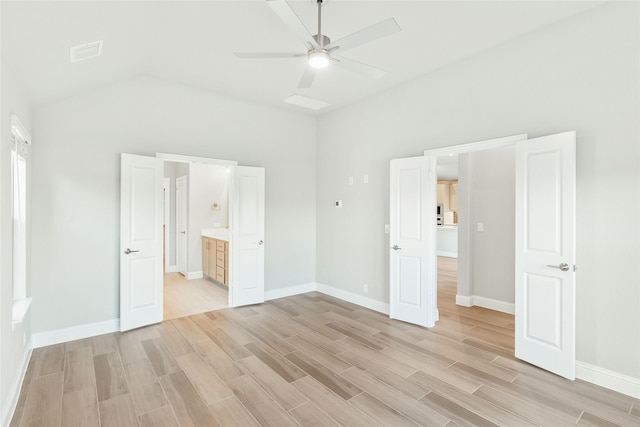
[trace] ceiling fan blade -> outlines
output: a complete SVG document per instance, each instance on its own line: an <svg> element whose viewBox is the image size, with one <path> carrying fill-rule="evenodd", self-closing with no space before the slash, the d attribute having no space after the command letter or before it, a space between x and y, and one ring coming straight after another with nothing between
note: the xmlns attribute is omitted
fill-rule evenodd
<svg viewBox="0 0 640 427"><path fill-rule="evenodd" d="M248 52L235 52L234 54L239 58L244 58L242 59L251 58L257 59L260 58L289 58L302 57L307 56L306 54L292 53L270 53Z"/></svg>
<svg viewBox="0 0 640 427"><path fill-rule="evenodd" d="M278 16L307 48L310 43L313 48L319 48L318 44L293 10L285 0L267 0L267 3Z"/></svg>
<svg viewBox="0 0 640 427"><path fill-rule="evenodd" d="M342 52L347 50L367 43L380 38L399 32L401 29L393 17L383 21L346 36L326 46L329 49L333 47L339 46L339 51Z"/></svg>
<svg viewBox="0 0 640 427"><path fill-rule="evenodd" d="M334 55L334 58L339 61L334 64L347 70L363 75L367 76L374 79L379 79L384 76L386 72L377 68L345 57Z"/></svg>
<svg viewBox="0 0 640 427"><path fill-rule="evenodd" d="M308 66L307 67L298 85L298 88L310 88L316 75L317 71L318 70L312 67Z"/></svg>

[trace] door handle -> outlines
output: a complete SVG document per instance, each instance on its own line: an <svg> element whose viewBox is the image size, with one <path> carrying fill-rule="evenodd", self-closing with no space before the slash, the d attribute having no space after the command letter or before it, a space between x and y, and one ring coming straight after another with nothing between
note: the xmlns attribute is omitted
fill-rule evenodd
<svg viewBox="0 0 640 427"><path fill-rule="evenodd" d="M128 254L127 255L131 253L139 252L139 250L132 250L128 248L124 251L124 254Z"/></svg>
<svg viewBox="0 0 640 427"><path fill-rule="evenodd" d="M395 250L398 251L396 250L401 250L400 246L399 248L398 245L394 245L391 249Z"/></svg>
<svg viewBox="0 0 640 427"><path fill-rule="evenodd" d="M186 231L182 231L179 233L183 234L186 234Z"/></svg>
<svg viewBox="0 0 640 427"><path fill-rule="evenodd" d="M561 270L562 271L569 271L570 268L568 264L566 263L562 263L558 265L547 265L548 267L557 268Z"/></svg>
<svg viewBox="0 0 640 427"><path fill-rule="evenodd" d="M263 243L263 240L260 240L258 243L258 245L263 245L264 241Z"/></svg>

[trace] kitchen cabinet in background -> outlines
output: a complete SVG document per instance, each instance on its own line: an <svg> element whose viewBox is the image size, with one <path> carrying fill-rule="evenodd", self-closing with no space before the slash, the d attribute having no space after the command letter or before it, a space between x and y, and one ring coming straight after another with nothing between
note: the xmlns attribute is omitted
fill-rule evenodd
<svg viewBox="0 0 640 427"><path fill-rule="evenodd" d="M450 182L449 191L449 210L456 212L457 212L458 208L458 181L452 181Z"/></svg>

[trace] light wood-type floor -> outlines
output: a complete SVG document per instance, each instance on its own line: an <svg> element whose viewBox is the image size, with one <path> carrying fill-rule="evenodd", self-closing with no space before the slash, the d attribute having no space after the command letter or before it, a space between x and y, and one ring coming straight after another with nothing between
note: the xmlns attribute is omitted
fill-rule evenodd
<svg viewBox="0 0 640 427"><path fill-rule="evenodd" d="M224 309L172 320L125 333L114 333L34 350L12 426L258 426L443 426L529 426L533 425L640 426L640 401L581 381L567 381L513 358L513 316L478 308L465 308L454 305L455 270L440 274L442 289L439 302L441 319L436 327L427 329L391 320L386 316L319 293L310 293L237 309ZM445 269L456 265L450 260L442 260Z"/></svg>
<svg viewBox="0 0 640 427"><path fill-rule="evenodd" d="M166 273L164 276L164 311L163 315L165 320L173 319L209 311L218 310L228 307L228 290L206 279L199 279L187 280L184 276L179 273Z"/></svg>

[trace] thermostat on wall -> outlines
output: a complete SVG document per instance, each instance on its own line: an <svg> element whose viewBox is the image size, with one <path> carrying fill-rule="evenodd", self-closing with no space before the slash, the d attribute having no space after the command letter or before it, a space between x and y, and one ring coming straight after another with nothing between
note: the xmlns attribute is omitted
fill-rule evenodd
<svg viewBox="0 0 640 427"><path fill-rule="evenodd" d="M342 200L336 200L335 203L335 207L340 208L342 207Z"/></svg>

